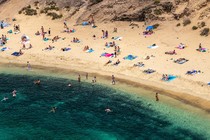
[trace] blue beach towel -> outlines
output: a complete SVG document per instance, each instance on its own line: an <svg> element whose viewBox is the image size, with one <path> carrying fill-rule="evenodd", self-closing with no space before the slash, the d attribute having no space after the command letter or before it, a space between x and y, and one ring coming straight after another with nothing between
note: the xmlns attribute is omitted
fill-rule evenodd
<svg viewBox="0 0 210 140"><path fill-rule="evenodd" d="M168 82L175 80L177 77L178 76L169 75L168 78Z"/></svg>
<svg viewBox="0 0 210 140"><path fill-rule="evenodd" d="M43 40L47 42L49 39L50 38L44 38Z"/></svg>
<svg viewBox="0 0 210 140"><path fill-rule="evenodd" d="M9 48L5 47L1 49L1 51L5 51Z"/></svg>
<svg viewBox="0 0 210 140"><path fill-rule="evenodd" d="M89 25L89 22L83 22L82 25L85 26Z"/></svg>
<svg viewBox="0 0 210 140"><path fill-rule="evenodd" d="M94 52L94 50L92 49L90 49L85 52L90 53Z"/></svg>
<svg viewBox="0 0 210 140"><path fill-rule="evenodd" d="M137 56L129 55L123 58L126 60L135 60L133 59L137 58Z"/></svg>
<svg viewBox="0 0 210 140"><path fill-rule="evenodd" d="M20 53L19 52L15 52L10 55L16 56L20 56Z"/></svg>

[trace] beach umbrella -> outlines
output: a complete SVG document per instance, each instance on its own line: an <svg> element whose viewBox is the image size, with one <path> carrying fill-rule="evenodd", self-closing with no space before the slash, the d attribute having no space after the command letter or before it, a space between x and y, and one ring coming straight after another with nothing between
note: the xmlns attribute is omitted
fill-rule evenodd
<svg viewBox="0 0 210 140"><path fill-rule="evenodd" d="M153 30L154 28L154 26L148 26L147 25L146 30Z"/></svg>

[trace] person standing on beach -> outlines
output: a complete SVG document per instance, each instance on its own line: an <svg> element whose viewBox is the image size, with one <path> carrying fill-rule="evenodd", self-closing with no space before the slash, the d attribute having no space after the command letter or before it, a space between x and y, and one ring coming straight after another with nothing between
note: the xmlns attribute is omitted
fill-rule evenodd
<svg viewBox="0 0 210 140"><path fill-rule="evenodd" d="M81 77L79 73L78 77L78 81L80 84L81 80Z"/></svg>
<svg viewBox="0 0 210 140"><path fill-rule="evenodd" d="M115 77L116 76L112 75L112 85L115 85L116 81L115 82Z"/></svg>
<svg viewBox="0 0 210 140"><path fill-rule="evenodd" d="M66 19L65 21L64 19L64 28L68 28L67 23Z"/></svg>
<svg viewBox="0 0 210 140"><path fill-rule="evenodd" d="M105 34L105 38L108 38L108 31L106 31Z"/></svg>
<svg viewBox="0 0 210 140"><path fill-rule="evenodd" d="M156 92L156 101L159 101L158 92Z"/></svg>
<svg viewBox="0 0 210 140"><path fill-rule="evenodd" d="M45 27L41 26L41 31L43 35L44 32L44 28Z"/></svg>
<svg viewBox="0 0 210 140"><path fill-rule="evenodd" d="M48 33L49 37L51 34L51 29L49 28Z"/></svg>

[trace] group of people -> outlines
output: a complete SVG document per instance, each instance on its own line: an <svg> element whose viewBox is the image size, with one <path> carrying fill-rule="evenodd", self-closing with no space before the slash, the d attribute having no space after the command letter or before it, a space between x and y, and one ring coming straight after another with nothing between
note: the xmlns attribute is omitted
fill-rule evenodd
<svg viewBox="0 0 210 140"><path fill-rule="evenodd" d="M14 24L13 29L14 27L14 32L20 32L20 25L18 25Z"/></svg>
<svg viewBox="0 0 210 140"><path fill-rule="evenodd" d="M1 38L0 39L0 46L2 46L6 44L7 42L7 36L2 34Z"/></svg>
<svg viewBox="0 0 210 140"><path fill-rule="evenodd" d="M163 74L162 76L162 80L167 81L169 80L169 76L167 74Z"/></svg>
<svg viewBox="0 0 210 140"><path fill-rule="evenodd" d="M80 41L78 38L74 37L72 41L74 43L79 43Z"/></svg>
<svg viewBox="0 0 210 140"><path fill-rule="evenodd" d="M106 39L107 37L108 39L108 31L106 30L107 31L102 30L102 35L103 33L102 38Z"/></svg>
<svg viewBox="0 0 210 140"><path fill-rule="evenodd" d="M12 96L15 97L17 96L17 91L14 89L12 92ZM9 99L8 97L4 97L1 101L5 101Z"/></svg>

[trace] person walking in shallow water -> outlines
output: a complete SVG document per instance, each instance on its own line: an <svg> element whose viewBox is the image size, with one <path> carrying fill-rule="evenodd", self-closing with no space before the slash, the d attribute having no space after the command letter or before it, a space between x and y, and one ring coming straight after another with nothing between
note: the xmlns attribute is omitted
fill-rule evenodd
<svg viewBox="0 0 210 140"><path fill-rule="evenodd" d="M116 76L112 75L112 85L115 85L115 77Z"/></svg>
<svg viewBox="0 0 210 140"><path fill-rule="evenodd" d="M156 101L159 101L158 92L156 92Z"/></svg>
<svg viewBox="0 0 210 140"><path fill-rule="evenodd" d="M81 77L79 73L78 77L78 81L80 84L81 80Z"/></svg>
<svg viewBox="0 0 210 140"><path fill-rule="evenodd" d="M88 80L88 73L86 73L86 80Z"/></svg>

